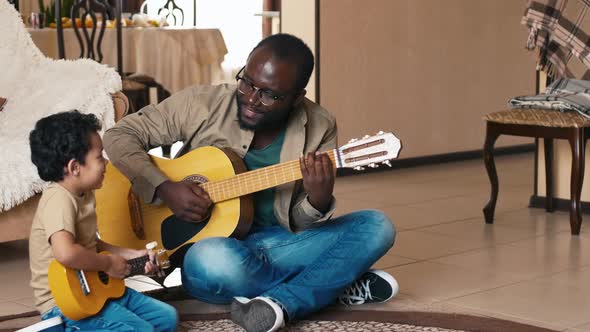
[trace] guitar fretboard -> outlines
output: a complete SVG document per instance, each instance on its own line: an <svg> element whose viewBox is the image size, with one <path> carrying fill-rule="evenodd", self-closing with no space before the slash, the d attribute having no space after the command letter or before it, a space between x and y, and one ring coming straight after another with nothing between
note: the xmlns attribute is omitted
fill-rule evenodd
<svg viewBox="0 0 590 332"><path fill-rule="evenodd" d="M207 192L214 203L220 202L249 194L301 179L302 175L300 167L299 160L295 160L286 162L239 174L230 178L218 181L203 183L199 185ZM336 167L335 150L327 152L333 166Z"/></svg>
<svg viewBox="0 0 590 332"><path fill-rule="evenodd" d="M145 265L149 260L149 255L144 255L146 256L142 256L135 258L131 259L127 261L131 266L131 271L129 275L130 276L138 275L142 275L145 274Z"/></svg>
<svg viewBox="0 0 590 332"><path fill-rule="evenodd" d="M145 255L140 257L134 258L127 261L131 266L131 273L126 277L137 275L141 275L145 274L145 265L149 260L149 256ZM84 295L90 295L91 291L85 278L84 271L78 269L77 273L80 286ZM103 284L107 285L109 283L110 277L108 274L102 271L97 272L99 278Z"/></svg>

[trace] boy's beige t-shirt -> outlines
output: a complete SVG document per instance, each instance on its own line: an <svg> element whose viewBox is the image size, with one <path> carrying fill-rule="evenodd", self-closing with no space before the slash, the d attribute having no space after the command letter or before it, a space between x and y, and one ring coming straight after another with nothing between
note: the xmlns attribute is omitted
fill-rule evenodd
<svg viewBox="0 0 590 332"><path fill-rule="evenodd" d="M96 235L97 229L94 192L90 192L78 197L57 183L52 183L43 193L33 220L29 242L30 267L32 275L31 284L34 293L36 309L41 313L48 311L56 305L49 288L48 281L48 268L50 263L54 258L49 241L50 236L56 232L63 230L70 232L75 238L76 242L86 248L96 250L97 239Z"/></svg>

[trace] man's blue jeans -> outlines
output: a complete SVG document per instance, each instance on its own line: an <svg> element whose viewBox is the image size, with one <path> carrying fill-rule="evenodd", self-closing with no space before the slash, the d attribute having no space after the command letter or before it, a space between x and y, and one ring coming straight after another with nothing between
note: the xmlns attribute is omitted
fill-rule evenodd
<svg viewBox="0 0 590 332"><path fill-rule="evenodd" d="M389 218L380 211L372 210L363 210L335 218L320 227L314 228L297 233L292 233L279 225L253 229L245 239L241 240L230 238L209 238L195 243L188 251L184 259L182 271L182 282L189 294L202 301L217 304L226 304L231 302L234 296L254 297L263 296L271 298L282 304L290 319L298 319L331 303L352 283L367 270L392 247L395 237L395 230Z"/></svg>
<svg viewBox="0 0 590 332"><path fill-rule="evenodd" d="M67 318L61 313L57 306L43 314L42 319L44 320L57 316L61 316L65 324L65 331L99 331L108 332L119 331L130 332L159 331L168 332L175 331L178 323L178 315L175 308L170 305L140 293L127 287L125 293L121 298L110 300L107 303L99 313L95 315L85 319L75 321Z"/></svg>

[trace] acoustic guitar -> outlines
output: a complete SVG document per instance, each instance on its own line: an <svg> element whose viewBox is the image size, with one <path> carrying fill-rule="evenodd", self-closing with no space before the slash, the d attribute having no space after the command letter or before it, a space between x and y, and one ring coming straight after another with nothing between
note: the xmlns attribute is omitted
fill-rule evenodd
<svg viewBox="0 0 590 332"><path fill-rule="evenodd" d="M74 320L79 320L94 315L100 311L108 299L121 297L125 291L125 284L123 279L112 278L103 272L77 270L65 267L55 259L49 264L48 275L49 286L56 304L62 313L68 318ZM127 261L131 266L131 271L130 276L144 274L145 265L149 259L149 255L136 258ZM155 252L155 264L161 269L165 269L170 266L167 253L163 250L159 250ZM153 242L146 245L148 250L153 250L158 245ZM108 256L109 252L100 252Z"/></svg>
<svg viewBox="0 0 590 332"><path fill-rule="evenodd" d="M98 225L100 236L107 242L122 246L136 248L142 247L146 242L157 241L171 256L181 248L187 249L188 245L209 237L243 237L248 233L253 217L252 193L301 179L299 160L285 162L247 172L243 162L233 151L212 147L200 147L176 159L165 159L152 157L153 163L172 181L193 181L199 184L209 195L214 205L208 222L198 223L189 223L175 217L165 204L156 205L140 202L131 191L131 182L111 164L108 164L102 188L96 191ZM327 152L335 168L351 168L361 171L366 166L375 168L381 163L391 166L390 160L396 158L401 148L401 142L391 133L380 132L375 135L352 140L342 147Z"/></svg>

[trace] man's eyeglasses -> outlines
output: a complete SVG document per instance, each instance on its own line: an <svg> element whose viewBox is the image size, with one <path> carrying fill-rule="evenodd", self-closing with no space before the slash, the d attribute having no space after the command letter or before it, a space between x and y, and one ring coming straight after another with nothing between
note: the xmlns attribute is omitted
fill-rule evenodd
<svg viewBox="0 0 590 332"><path fill-rule="evenodd" d="M272 106L275 102L283 100L287 96L277 94L270 90L264 89L257 87L249 80L243 76L242 72L244 71L245 67L242 68L235 77L238 84L238 92L245 95L249 95L253 92L257 94L260 101L263 105L268 106Z"/></svg>

